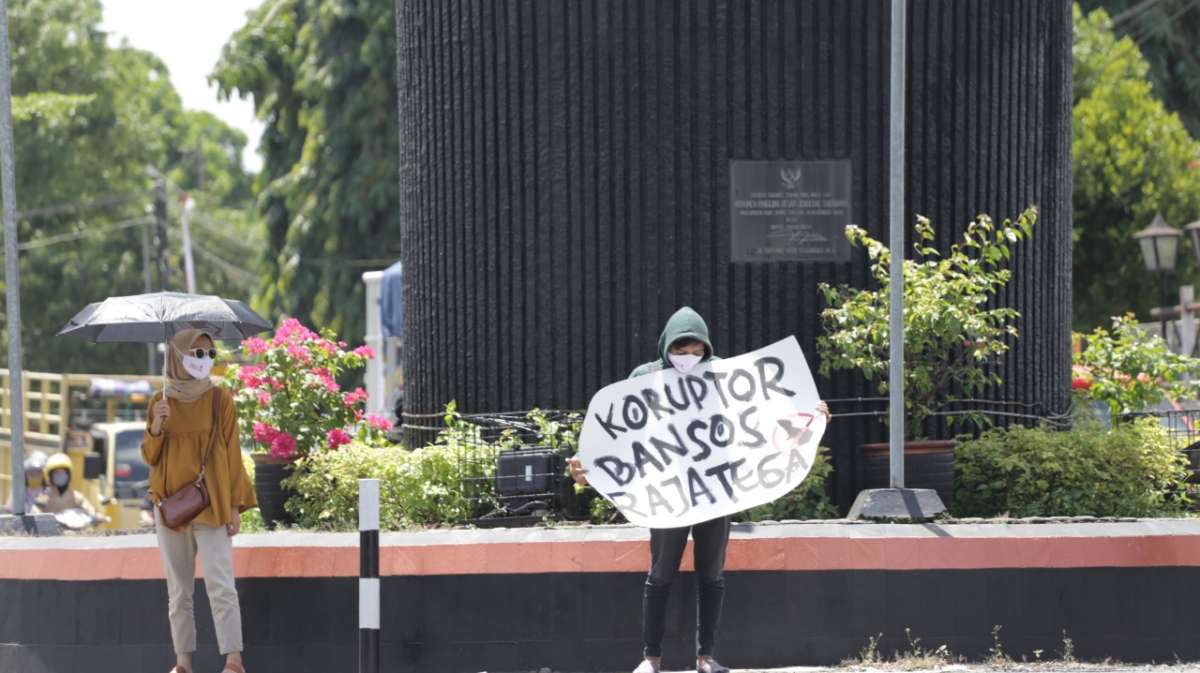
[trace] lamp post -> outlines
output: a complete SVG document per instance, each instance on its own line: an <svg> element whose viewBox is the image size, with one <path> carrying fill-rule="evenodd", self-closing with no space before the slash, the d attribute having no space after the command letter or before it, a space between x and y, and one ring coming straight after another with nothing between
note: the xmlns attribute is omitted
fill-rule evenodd
<svg viewBox="0 0 1200 673"><path fill-rule="evenodd" d="M1188 235L1192 243L1193 251L1197 261L1198 266L1200 266L1200 220L1188 224L1184 228L1184 230Z"/></svg>
<svg viewBox="0 0 1200 673"><path fill-rule="evenodd" d="M1161 293L1161 305L1165 307L1169 302L1167 276L1175 267L1179 240L1182 235L1181 231L1170 226L1160 214L1156 214L1155 218L1149 226L1133 235L1140 245L1147 270L1160 275ZM1167 341L1167 321L1165 314L1161 321L1162 338ZM1196 236L1195 230L1191 230L1192 235Z"/></svg>

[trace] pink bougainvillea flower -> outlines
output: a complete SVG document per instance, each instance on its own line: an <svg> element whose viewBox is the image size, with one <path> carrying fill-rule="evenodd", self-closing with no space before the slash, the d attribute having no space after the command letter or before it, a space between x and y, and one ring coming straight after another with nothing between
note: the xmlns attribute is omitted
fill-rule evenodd
<svg viewBox="0 0 1200 673"><path fill-rule="evenodd" d="M378 430L383 431L389 431L393 426L392 421L377 415L368 415L366 419L369 425Z"/></svg>
<svg viewBox="0 0 1200 673"><path fill-rule="evenodd" d="M345 395L343 399L346 406L348 407L352 407L361 402L365 402L368 398L368 394L362 387L358 387L353 391Z"/></svg>
<svg viewBox="0 0 1200 673"><path fill-rule="evenodd" d="M298 343L306 341L315 340L319 338L317 334L310 330L294 318L286 318L280 325L275 334L275 342L279 344L288 343Z"/></svg>
<svg viewBox="0 0 1200 673"><path fill-rule="evenodd" d="M262 379L258 376L265 368L260 365L248 365L239 368L237 375L239 380L243 386L250 388L255 388L261 385Z"/></svg>
<svg viewBox="0 0 1200 673"><path fill-rule="evenodd" d="M242 341L242 347L247 354L253 356L265 354L269 349L268 343L263 339L256 337L252 337Z"/></svg>
<svg viewBox="0 0 1200 673"><path fill-rule="evenodd" d="M272 443L275 438L280 433L276 429L262 422L255 422L253 432L255 440L261 444L268 445Z"/></svg>
<svg viewBox="0 0 1200 673"><path fill-rule="evenodd" d="M324 351L328 355L334 355L337 353L338 349L337 345L328 339L321 339L318 343L318 347Z"/></svg>
<svg viewBox="0 0 1200 673"><path fill-rule="evenodd" d="M327 437L329 444L329 448L335 450L341 446L350 443L352 440L351 436L340 428L331 430L327 433Z"/></svg>
<svg viewBox="0 0 1200 673"><path fill-rule="evenodd" d="M311 355L307 348L302 345L293 343L288 345L286 349L287 354L294 359L301 362L306 363L310 361Z"/></svg>
<svg viewBox="0 0 1200 673"><path fill-rule="evenodd" d="M368 359L373 359L375 356L375 352L369 345L364 345L357 348L353 351L354 354Z"/></svg>
<svg viewBox="0 0 1200 673"><path fill-rule="evenodd" d="M268 386L277 392L282 390L284 386L282 382L276 379L272 378L266 378L261 382L265 385Z"/></svg>
<svg viewBox="0 0 1200 673"><path fill-rule="evenodd" d="M333 378L330 372L325 368L317 368L312 372L320 381L329 392L333 392L335 393L340 391L340 387Z"/></svg>
<svg viewBox="0 0 1200 673"><path fill-rule="evenodd" d="M268 406L270 403L272 398L271 394L267 391L263 390L258 390L258 402L259 406Z"/></svg>
<svg viewBox="0 0 1200 673"><path fill-rule="evenodd" d="M272 457L281 458L291 458L295 453L297 445L295 438L285 432L279 432L272 440L269 453Z"/></svg>

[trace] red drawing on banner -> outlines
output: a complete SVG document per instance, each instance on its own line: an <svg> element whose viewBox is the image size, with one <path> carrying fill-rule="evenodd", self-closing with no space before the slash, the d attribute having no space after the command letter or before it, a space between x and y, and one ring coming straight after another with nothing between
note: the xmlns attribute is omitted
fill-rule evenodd
<svg viewBox="0 0 1200 673"><path fill-rule="evenodd" d="M772 442L775 448L780 451L785 451L791 448L797 448L803 445L812 437L813 431L810 427L815 417L813 413L799 412L779 419L772 436Z"/></svg>

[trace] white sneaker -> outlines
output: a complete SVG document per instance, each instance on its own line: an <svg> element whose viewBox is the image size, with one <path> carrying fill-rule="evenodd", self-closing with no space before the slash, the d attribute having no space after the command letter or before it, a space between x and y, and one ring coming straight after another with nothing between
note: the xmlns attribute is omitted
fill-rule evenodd
<svg viewBox="0 0 1200 673"><path fill-rule="evenodd" d="M711 657L706 657L697 663L697 673L731 673L729 668L721 664Z"/></svg>
<svg viewBox="0 0 1200 673"><path fill-rule="evenodd" d="M633 672L634 673L660 673L659 665L650 659L644 659Z"/></svg>

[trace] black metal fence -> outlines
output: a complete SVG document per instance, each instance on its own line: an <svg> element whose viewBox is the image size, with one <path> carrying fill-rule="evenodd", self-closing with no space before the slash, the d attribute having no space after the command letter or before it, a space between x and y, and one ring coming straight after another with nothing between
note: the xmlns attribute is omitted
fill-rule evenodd
<svg viewBox="0 0 1200 673"><path fill-rule="evenodd" d="M1188 493L1192 500L1193 509L1200 508L1200 409L1191 408L1185 409L1155 410L1125 414L1122 419L1127 421L1142 418L1156 418L1166 432L1172 447L1183 454L1187 459L1190 471L1188 482Z"/></svg>
<svg viewBox="0 0 1200 673"><path fill-rule="evenodd" d="M571 420L583 418L580 411L550 410L537 412L543 421L541 426L525 411L455 415L455 441L467 443L471 450L458 452L461 492L471 504L474 524L511 526L550 518L587 519L594 491L576 492L566 470L566 459L575 453L575 445L567 436L546 437L548 427L567 428ZM826 438L835 472L827 485L827 494L841 511L847 510L855 495L868 485L862 442L886 439L887 398L877 397L827 399L838 425L855 425L854 433L835 433ZM946 404L932 413L921 435L938 438L975 434L987 427L1048 424L1066 428L1070 416L1046 411L1042 406L1015 401L971 399ZM402 426L405 443L412 448L434 443L447 428L444 414L406 414Z"/></svg>

